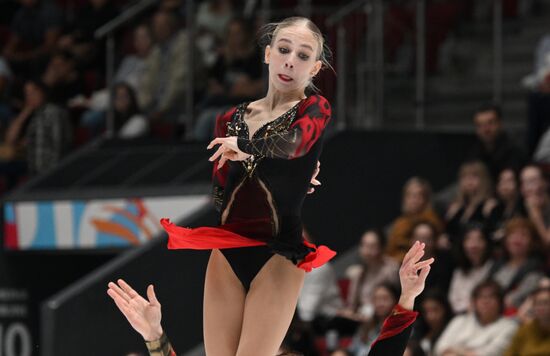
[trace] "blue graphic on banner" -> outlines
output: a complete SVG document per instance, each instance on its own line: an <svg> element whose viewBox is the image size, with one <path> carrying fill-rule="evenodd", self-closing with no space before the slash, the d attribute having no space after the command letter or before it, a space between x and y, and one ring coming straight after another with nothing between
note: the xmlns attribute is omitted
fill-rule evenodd
<svg viewBox="0 0 550 356"><path fill-rule="evenodd" d="M33 239L32 248L38 248L55 246L55 235L53 203L49 202L41 202L36 205L38 205L37 214L38 212L36 234Z"/></svg>
<svg viewBox="0 0 550 356"><path fill-rule="evenodd" d="M72 207L73 221L72 227L73 226L72 238L73 240L74 246L78 246L80 242L79 239L79 234L81 226L82 218L84 214L86 206L86 201L76 201L71 203Z"/></svg>

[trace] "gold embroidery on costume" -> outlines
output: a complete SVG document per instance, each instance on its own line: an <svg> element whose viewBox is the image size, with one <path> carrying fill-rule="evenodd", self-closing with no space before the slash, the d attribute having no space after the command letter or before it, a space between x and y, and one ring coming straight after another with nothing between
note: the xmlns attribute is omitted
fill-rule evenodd
<svg viewBox="0 0 550 356"><path fill-rule="evenodd" d="M262 135L264 138L282 135L287 132L290 126L294 120L298 109L298 103L296 105L276 119L262 126L255 132L250 141L251 146L254 147L254 139ZM238 105L233 121L227 123L228 127L227 136L235 136L249 139L249 132L248 127L243 118L248 103ZM258 164L266 156L257 154L250 157L242 163L249 177L252 176ZM275 143L272 146L268 147L268 152L278 152L280 150ZM295 141L298 139L297 134L292 136L291 141ZM279 140L274 140L272 141L276 142Z"/></svg>

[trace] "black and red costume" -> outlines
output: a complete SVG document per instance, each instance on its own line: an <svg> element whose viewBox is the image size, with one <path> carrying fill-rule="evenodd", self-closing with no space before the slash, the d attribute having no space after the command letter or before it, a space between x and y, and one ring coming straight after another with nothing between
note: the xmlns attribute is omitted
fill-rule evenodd
<svg viewBox="0 0 550 356"><path fill-rule="evenodd" d="M237 136L239 149L251 156L245 161L227 162L221 169L217 168L218 162L214 162L213 181L214 202L220 213L218 228L204 227L189 229L176 226L165 219L160 220L169 235L169 248L213 249L218 248L222 251L246 289L258 271L274 253L285 256L299 267L308 271L323 264L336 254L325 246L316 246L305 241L302 236L301 209L322 149L324 132L331 116L330 103L321 95L312 95L300 101L285 113L262 126L251 137L244 118L247 112L248 102L238 105L217 118L215 137Z"/></svg>

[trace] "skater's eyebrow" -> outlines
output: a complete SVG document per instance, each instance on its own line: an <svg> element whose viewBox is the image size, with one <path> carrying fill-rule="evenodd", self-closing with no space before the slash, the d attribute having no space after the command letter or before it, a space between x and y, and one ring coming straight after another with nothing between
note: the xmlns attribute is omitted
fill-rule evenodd
<svg viewBox="0 0 550 356"><path fill-rule="evenodd" d="M277 41L279 42L281 41L290 43L290 44L294 43L289 39L285 38L281 38ZM313 49L310 45L306 44L302 44L299 46L304 47L310 49L312 52L313 50Z"/></svg>

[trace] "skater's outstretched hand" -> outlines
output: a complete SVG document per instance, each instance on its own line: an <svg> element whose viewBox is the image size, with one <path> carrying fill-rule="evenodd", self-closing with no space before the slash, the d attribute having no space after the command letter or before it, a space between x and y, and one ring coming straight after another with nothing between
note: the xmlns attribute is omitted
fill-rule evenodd
<svg viewBox="0 0 550 356"><path fill-rule="evenodd" d="M143 337L145 341L152 341L160 339L163 333L161 325L161 306L156 297L153 285L149 285L147 289L147 294L148 300L141 296L123 280L119 279L117 283L111 282L108 285L109 288L107 294L112 298L119 309L129 322L132 327Z"/></svg>
<svg viewBox="0 0 550 356"><path fill-rule="evenodd" d="M434 262L434 258L422 261L420 261L424 253L425 244L416 241L404 257L399 273L401 286L401 295L399 301L399 303L403 308L412 310L414 305L414 300L424 289L426 279L430 270L430 265Z"/></svg>

